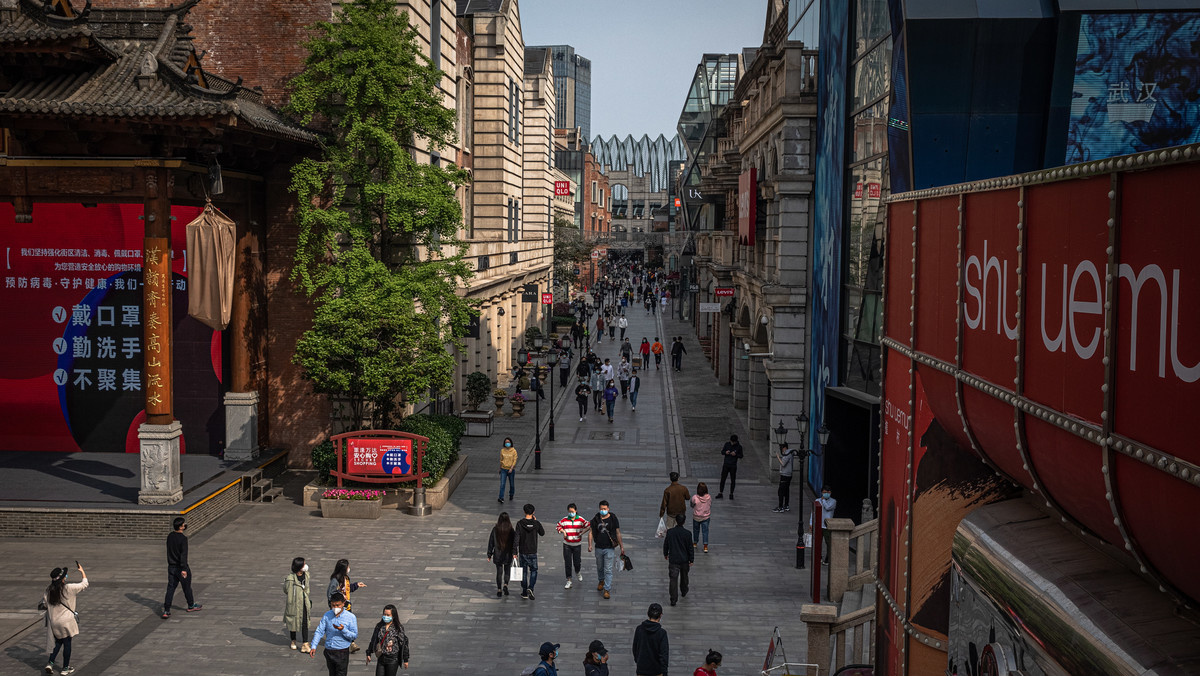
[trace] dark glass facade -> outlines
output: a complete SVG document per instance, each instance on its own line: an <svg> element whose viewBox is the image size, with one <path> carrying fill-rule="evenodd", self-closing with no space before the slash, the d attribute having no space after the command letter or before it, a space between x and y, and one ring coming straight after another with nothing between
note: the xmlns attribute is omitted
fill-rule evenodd
<svg viewBox="0 0 1200 676"><path fill-rule="evenodd" d="M591 139L590 101L591 97L591 61L575 53L574 48L566 44L542 47L550 51L555 84L556 107L555 127L565 129L580 127L582 139Z"/></svg>

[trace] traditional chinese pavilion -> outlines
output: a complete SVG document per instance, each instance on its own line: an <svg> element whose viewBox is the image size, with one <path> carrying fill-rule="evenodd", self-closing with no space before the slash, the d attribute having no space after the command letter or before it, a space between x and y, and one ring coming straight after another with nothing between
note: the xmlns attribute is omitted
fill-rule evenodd
<svg viewBox="0 0 1200 676"><path fill-rule="evenodd" d="M266 397L266 258L268 230L288 222L287 169L298 155L314 150L318 138L264 103L260 93L206 71L185 19L199 0L161 9L77 7L68 0L0 0L0 243L6 266L0 290L0 321L9 328L0 356L0 404L10 422L0 434L0 450L140 452L140 504L174 505L181 500L180 452L223 454L226 459L252 459L268 434L258 422ZM227 330L215 330L187 317L189 263L183 230L209 200L236 223L232 316Z"/></svg>

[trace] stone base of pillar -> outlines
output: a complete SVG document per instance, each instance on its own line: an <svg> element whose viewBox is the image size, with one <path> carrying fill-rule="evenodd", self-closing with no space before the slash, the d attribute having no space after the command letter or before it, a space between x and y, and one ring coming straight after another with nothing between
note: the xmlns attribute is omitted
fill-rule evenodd
<svg viewBox="0 0 1200 676"><path fill-rule="evenodd" d="M141 424L138 433L140 452L141 483L138 498L138 504L157 505L172 505L180 502L183 495L180 468L180 440L182 436L182 426L177 420L165 425Z"/></svg>
<svg viewBox="0 0 1200 676"><path fill-rule="evenodd" d="M259 455L257 420L257 406L259 399L257 391L250 392L230 392L225 394L224 401L226 428L226 442L224 459L228 461L246 461L256 459Z"/></svg>

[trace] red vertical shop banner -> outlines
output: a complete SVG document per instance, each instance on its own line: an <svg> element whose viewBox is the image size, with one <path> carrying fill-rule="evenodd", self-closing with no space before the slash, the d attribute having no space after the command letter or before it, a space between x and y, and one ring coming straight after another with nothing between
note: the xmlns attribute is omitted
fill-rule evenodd
<svg viewBox="0 0 1200 676"><path fill-rule="evenodd" d="M0 410L5 410L5 424L0 427L0 450L73 452L80 451L120 452L137 449L136 427L145 417L145 397L156 373L144 371L144 356L154 349L145 330L149 318L144 315L142 277L144 234L141 205L34 204L34 225L16 223L11 205L0 203L0 248L5 266L0 291L0 346ZM176 416L183 425L184 443L191 452L209 453L219 451L224 438L220 420L220 334L187 317L186 225L201 209L175 206L171 249L161 251L159 260L170 276L170 298L158 301L173 303Z"/></svg>
<svg viewBox="0 0 1200 676"><path fill-rule="evenodd" d="M879 521L879 550L878 573L879 581L896 602L899 614L907 616L907 564L910 548L906 545L909 509L908 494L908 465L910 436L912 429L912 410L908 403L912 396L909 386L911 361L899 352L887 349L882 415ZM888 604L881 604L881 628L877 652L881 657L890 656L895 660L891 670L881 670L881 674L902 674L903 655L906 633Z"/></svg>
<svg viewBox="0 0 1200 676"><path fill-rule="evenodd" d="M754 245L756 237L757 201L758 192L757 181L757 168L752 168L739 175L738 212L739 240L742 245Z"/></svg>

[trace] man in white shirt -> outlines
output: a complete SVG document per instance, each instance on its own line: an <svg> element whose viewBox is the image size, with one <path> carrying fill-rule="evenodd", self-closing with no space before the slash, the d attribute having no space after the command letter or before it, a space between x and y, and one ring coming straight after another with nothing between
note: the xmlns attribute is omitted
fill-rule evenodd
<svg viewBox="0 0 1200 676"><path fill-rule="evenodd" d="M605 383L611 380L615 380L614 375L614 368L609 359L605 359L604 363L601 367L601 373Z"/></svg>
<svg viewBox="0 0 1200 676"><path fill-rule="evenodd" d="M823 529L823 550L822 563L828 564L829 550L831 541L830 537L830 533L827 527L827 520L835 517L834 513L838 502L832 496L831 486L825 485L822 489L821 497L816 500L821 505L821 521ZM812 517L810 514L810 531L812 527Z"/></svg>
<svg viewBox="0 0 1200 676"><path fill-rule="evenodd" d="M618 325L620 332L620 338L623 340L625 337L626 330L628 326L628 319L623 315L619 318Z"/></svg>

